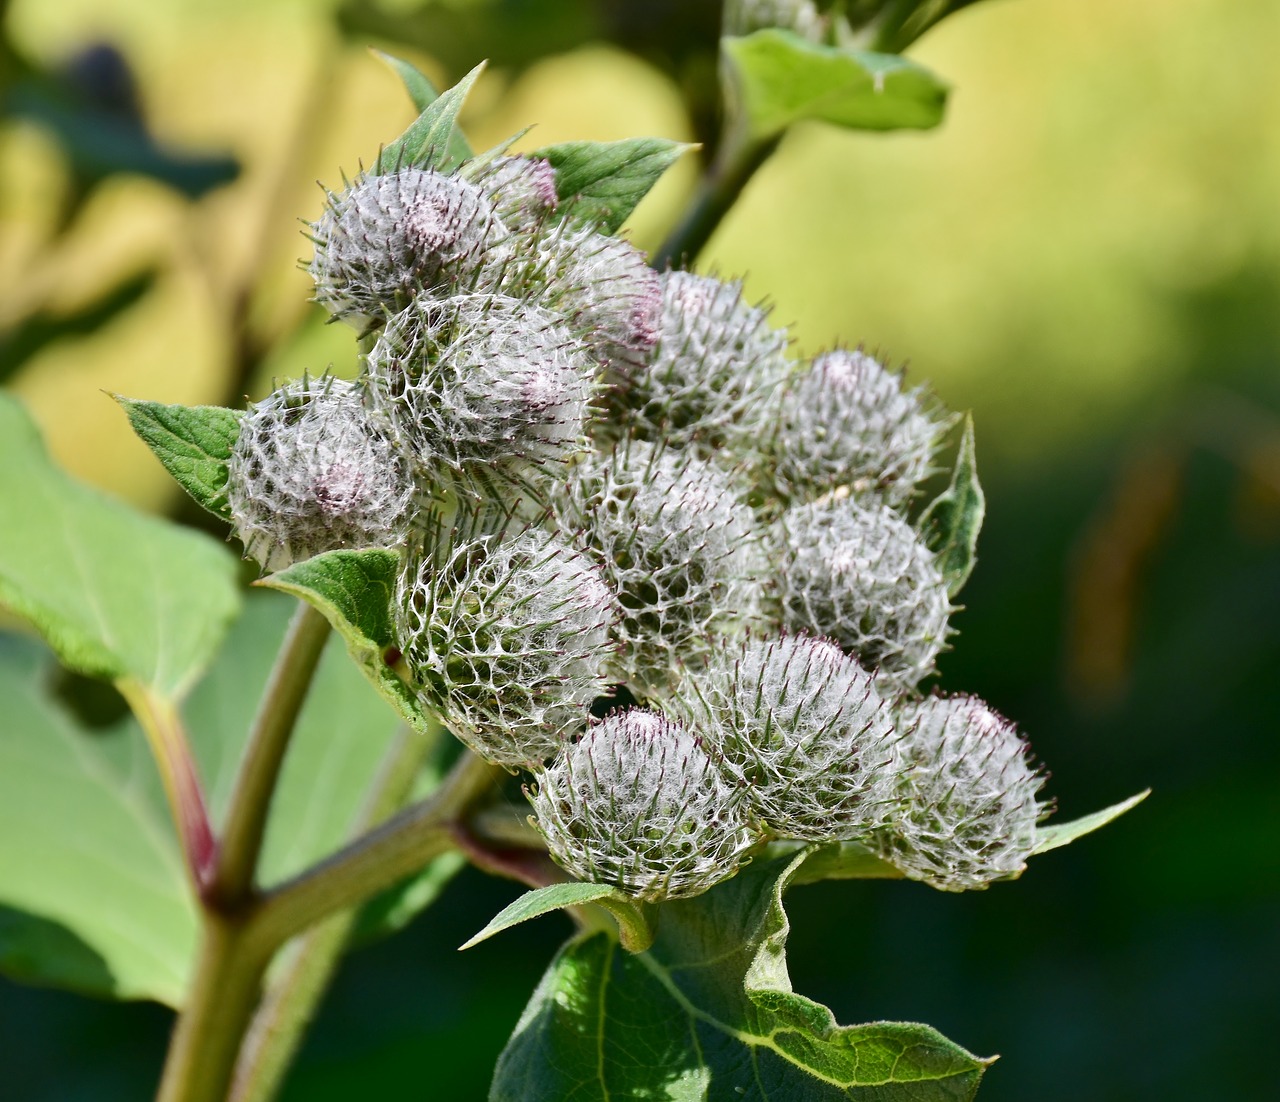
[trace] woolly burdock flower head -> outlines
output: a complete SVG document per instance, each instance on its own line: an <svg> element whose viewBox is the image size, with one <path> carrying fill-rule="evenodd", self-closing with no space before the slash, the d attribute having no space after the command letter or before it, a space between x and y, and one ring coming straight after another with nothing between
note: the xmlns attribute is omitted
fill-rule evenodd
<svg viewBox="0 0 1280 1102"><path fill-rule="evenodd" d="M403 460L363 404L360 390L354 384L331 377L290 382L245 412L229 463L227 492L234 533L244 544L246 556L254 559L271 572L330 549L396 546L405 531L414 487Z"/></svg>
<svg viewBox="0 0 1280 1102"><path fill-rule="evenodd" d="M529 297L564 318L573 331L583 339L598 362L618 378L624 378L649 355L657 339L661 298L660 276L648 266L645 255L624 239L566 225L540 238L536 249L526 258L506 265L502 282L520 297Z"/></svg>
<svg viewBox="0 0 1280 1102"><path fill-rule="evenodd" d="M756 818L779 837L823 841L864 836L885 821L895 779L895 735L890 706L878 695L871 676L832 642L804 635L786 635L772 639L752 638L716 646L704 667L687 673L670 707L704 735Z"/></svg>
<svg viewBox="0 0 1280 1102"><path fill-rule="evenodd" d="M794 507L784 513L776 529L779 544L778 591L782 624L788 629L809 631L831 637L892 686L912 687L934 670L934 663L945 642L951 606L946 583L931 552L910 525L885 504L873 501L865 503L837 496L832 499Z"/></svg>
<svg viewBox="0 0 1280 1102"><path fill-rule="evenodd" d="M328 193L328 205L320 220L309 227L316 251L309 270L316 284L316 300L333 314L363 327L369 319L399 311L425 290L447 295L456 289L471 290L475 278L508 235L489 200L474 183L432 170L407 167L391 173L362 175L340 194Z"/></svg>
<svg viewBox="0 0 1280 1102"><path fill-rule="evenodd" d="M584 417L594 386L593 365L576 339L548 312L531 304L496 295L459 295L446 300L417 303L390 319L368 357L366 379L372 406L385 417L394 437L411 456L417 476L427 487L464 486L507 476L535 495L526 477L531 467L554 475L585 446Z"/></svg>
<svg viewBox="0 0 1280 1102"><path fill-rule="evenodd" d="M943 890L956 891L986 887L990 882L1020 874L1036 843L1036 826L1050 808L1036 798L1045 778L1028 763L1028 747L1013 725L975 697L961 696L948 698L934 697L904 708L900 722L904 734L900 746L903 768L898 815L879 840L882 854L908 876Z"/></svg>
<svg viewBox="0 0 1280 1102"><path fill-rule="evenodd" d="M861 351L836 350L817 357L806 372L797 377L784 395L778 431L772 442L774 490L785 499L806 501L839 487L847 487L856 496L875 495L895 505L903 504L932 472L934 456L952 419L933 410L920 389L903 391L901 374L886 370L877 360Z"/></svg>
<svg viewBox="0 0 1280 1102"><path fill-rule="evenodd" d="M555 171L550 162L541 158L512 156L473 162L462 169L492 202L498 215L506 225L518 230L530 230L538 228L558 205Z"/></svg>
<svg viewBox="0 0 1280 1102"><path fill-rule="evenodd" d="M506 540L491 536L444 541L430 556L407 567L397 593L398 639L413 682L429 708L438 712L452 732L480 756L510 768L531 767L555 753L565 740L585 727L590 705L607 687L606 671L612 651L610 632L617 616L617 602L591 562L550 534L532 528Z"/></svg>
<svg viewBox="0 0 1280 1102"><path fill-rule="evenodd" d="M633 708L593 722L581 740L566 746L539 777L530 795L538 826L555 861L580 880L611 885L636 898L649 901L695 896L735 873L754 838L735 806L734 795L695 736L679 723L653 712Z"/></svg>
<svg viewBox="0 0 1280 1102"><path fill-rule="evenodd" d="M685 453L665 451L643 442L625 441L608 455L595 455L575 468L558 507L563 528L580 533L624 609L616 637L623 646L618 659L621 678L640 696L662 695L681 663L696 663L719 634L729 633L758 619L760 599L761 552L750 508L738 500L726 473Z"/></svg>
<svg viewBox="0 0 1280 1102"><path fill-rule="evenodd" d="M771 436L782 387L792 368L786 355L787 333L769 326L766 310L748 305L742 298L742 284L673 270L663 275L659 339L652 355L631 372L620 399L627 409L622 418L643 438L683 446L696 439L712 450L727 442L757 449L761 438Z"/></svg>

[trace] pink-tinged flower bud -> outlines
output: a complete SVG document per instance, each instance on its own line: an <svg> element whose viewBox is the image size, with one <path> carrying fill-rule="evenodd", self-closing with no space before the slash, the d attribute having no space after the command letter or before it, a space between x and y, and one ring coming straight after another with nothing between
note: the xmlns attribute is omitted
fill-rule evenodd
<svg viewBox="0 0 1280 1102"><path fill-rule="evenodd" d="M362 328L371 320L403 309L424 291L441 298L458 290L472 291L476 280L509 235L483 192L471 182L431 170L405 168L385 175L363 175L340 194L329 193L327 210L310 228L316 251L309 270L316 284L316 299L332 313Z"/></svg>
<svg viewBox="0 0 1280 1102"><path fill-rule="evenodd" d="M888 506L874 501L862 504L846 497L787 509L777 526L778 556L778 593L782 626L794 631L809 631L832 638L887 683L897 687L913 687L931 672L946 639L951 608L947 586L932 554L912 527Z"/></svg>
<svg viewBox="0 0 1280 1102"><path fill-rule="evenodd" d="M865 836L884 822L896 779L894 746L896 739L890 706L877 692L871 676L832 642L804 635L786 635L771 639L754 638L718 644L703 667L687 670L669 707L704 735L710 749L722 761L725 774L742 790L745 807L776 836L823 842Z"/></svg>
<svg viewBox="0 0 1280 1102"><path fill-rule="evenodd" d="M561 475L566 464L586 448L584 420L594 385L593 364L581 345L555 317L537 306L497 295L458 295L446 300L421 302L390 319L368 357L367 382L371 404L385 419L394 438L410 457L417 477L430 491L489 489L518 496L539 498L538 480Z"/></svg>
<svg viewBox="0 0 1280 1102"><path fill-rule="evenodd" d="M694 735L682 725L655 712L633 709L593 722L581 740L566 746L541 775L530 795L538 826L555 861L580 880L611 885L638 899L650 901L694 896L735 874L754 838L734 804L734 795Z"/></svg>
<svg viewBox="0 0 1280 1102"><path fill-rule="evenodd" d="M933 697L903 707L899 727L904 732L900 746L903 770L897 815L878 839L882 854L908 876L949 892L985 887L992 881L1019 875L1036 843L1036 824L1049 812L1049 806L1036 798L1045 780L1028 762L1028 747L1014 726L976 697Z"/></svg>
<svg viewBox="0 0 1280 1102"><path fill-rule="evenodd" d="M530 768L554 754L564 742L585 727L591 702L605 691L614 646L609 637L618 615L617 602L592 562L554 537L538 530L528 530L504 542L497 536L463 540L407 567L397 597L399 640L412 681L428 707L439 714L451 731L481 757L511 768Z"/></svg>
<svg viewBox="0 0 1280 1102"><path fill-rule="evenodd" d="M575 532L599 566L624 609L618 630L620 678L641 696L662 695L681 663L696 663L719 634L732 633L759 617L762 558L751 509L736 499L733 485L720 469L685 453L665 452L641 442L628 441L606 456L594 455L576 466L557 506L562 527Z"/></svg>
<svg viewBox="0 0 1280 1102"><path fill-rule="evenodd" d="M395 547L404 538L414 487L403 460L364 405L358 386L327 376L288 383L246 412L229 464L228 494L234 533L244 543L246 555L257 560L265 570L274 571L325 551L341 548Z"/></svg>
<svg viewBox="0 0 1280 1102"><path fill-rule="evenodd" d="M901 375L884 369L874 358L860 351L837 350L817 357L806 372L795 378L784 396L778 430L771 442L773 488L782 498L800 502L813 499L842 486L856 497L878 497L893 505L902 505L934 470L934 458L952 419L932 408L919 388L904 392Z"/></svg>

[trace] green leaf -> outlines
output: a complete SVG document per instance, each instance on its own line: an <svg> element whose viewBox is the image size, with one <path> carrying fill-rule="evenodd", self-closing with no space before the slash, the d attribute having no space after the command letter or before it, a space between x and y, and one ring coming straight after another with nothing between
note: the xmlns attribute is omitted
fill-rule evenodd
<svg viewBox="0 0 1280 1102"><path fill-rule="evenodd" d="M928 70L898 55L876 53L812 43L787 30L769 28L741 37L727 37L720 42L729 100L736 104L749 138L761 142L778 136L796 121L813 120L859 130L927 129L938 125L943 118L948 86Z"/></svg>
<svg viewBox="0 0 1280 1102"><path fill-rule="evenodd" d="M5 702L0 729L0 904L5 908L0 926L0 969L17 980L68 987L91 994L129 999L152 998L176 1007L181 1001L196 940L196 915L181 857L145 739L132 717L104 730L84 732L47 690L53 661L35 641L0 636L0 698Z"/></svg>
<svg viewBox="0 0 1280 1102"><path fill-rule="evenodd" d="M803 884L826 880L865 879L902 879L904 874L892 864L886 861L862 844L851 841L844 841L810 849L808 858L793 877L791 884ZM795 844L779 844L780 849L784 845L794 850Z"/></svg>
<svg viewBox="0 0 1280 1102"><path fill-rule="evenodd" d="M604 233L613 233L619 228L668 167L684 153L697 146L658 138L641 138L610 142L576 141L545 147L527 155L548 160L555 171L557 193L560 200L557 217L587 223Z"/></svg>
<svg viewBox="0 0 1280 1102"><path fill-rule="evenodd" d="M433 728L433 719L420 707L416 695L387 663L388 651L395 646L391 610L400 563L399 555L389 550L376 549L360 551L341 550L323 553L260 580L255 584L289 593L311 604L326 617L347 645L349 654L376 689L414 729L424 734Z"/></svg>
<svg viewBox="0 0 1280 1102"><path fill-rule="evenodd" d="M468 949L511 927L553 911L599 901L606 898L629 904L630 900L621 892L612 886L578 882L569 882L550 885L528 891L519 897L501 911L478 933L460 946L460 950Z"/></svg>
<svg viewBox="0 0 1280 1102"><path fill-rule="evenodd" d="M411 63L376 48L370 48L373 55L390 67L401 79L416 109L420 112L425 111L439 96L439 92L429 78Z"/></svg>
<svg viewBox="0 0 1280 1102"><path fill-rule="evenodd" d="M950 484L946 490L927 507L919 520L919 528L927 544L937 557L937 564L953 597L960 591L970 575L976 561L976 545L985 514L985 497L977 476L972 416L966 413L961 440Z"/></svg>
<svg viewBox="0 0 1280 1102"><path fill-rule="evenodd" d="M377 163L379 172L392 171L401 165L435 169L446 172L456 167L471 156L471 148L457 126L457 116L471 88L486 65L481 62L453 87L426 104L419 116L401 136L381 151Z"/></svg>
<svg viewBox="0 0 1280 1102"><path fill-rule="evenodd" d="M240 429L244 412L221 407L189 407L115 397L124 409L135 432L148 446L171 475L201 507L228 522L232 520L227 497L228 466Z"/></svg>
<svg viewBox="0 0 1280 1102"><path fill-rule="evenodd" d="M180 697L211 659L239 605L235 559L226 547L208 537L138 513L74 481L51 464L32 421L11 397L0 397L0 604L32 623L67 666L79 672L108 679L132 678L166 699Z"/></svg>
<svg viewBox="0 0 1280 1102"><path fill-rule="evenodd" d="M734 878L696 899L663 904L653 949L630 955L604 932L573 939L555 959L534 994L498 1064L490 1097L495 1102L535 1102L573 1098L582 1102L615 1098L725 1099L742 1097L807 1102L857 1098L860 1102L951 1102L972 1099L986 1064L924 1025L887 1022L841 1028L826 1008L792 992L784 958L788 925L781 894L807 856L801 854L755 862Z"/></svg>
<svg viewBox="0 0 1280 1102"><path fill-rule="evenodd" d="M1106 825L1139 804L1150 794L1151 790L1147 789L1121 802L1099 811L1068 822L1037 828L1037 842L1031 853L1040 854L1067 845L1079 838Z"/></svg>

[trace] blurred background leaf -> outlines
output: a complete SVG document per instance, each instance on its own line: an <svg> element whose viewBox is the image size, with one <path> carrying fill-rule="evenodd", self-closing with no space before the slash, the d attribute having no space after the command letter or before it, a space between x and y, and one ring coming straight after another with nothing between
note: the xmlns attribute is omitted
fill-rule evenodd
<svg viewBox="0 0 1280 1102"><path fill-rule="evenodd" d="M1275 1090L1264 1054L1280 1024L1280 753L1272 672L1280 663L1280 161L1280 98L1273 72L1280 13L1272 0L1040 0L972 5L926 34L909 56L952 84L946 122L932 133L883 136L796 127L715 236L705 262L771 300L803 352L862 340L974 418L988 516L941 684L978 693L1019 722L1048 768L1064 821L1153 786L1149 800L1101 833L1037 859L1020 882L956 897L900 882L819 884L791 893L790 967L796 990L831 1007L841 1021L924 1020L973 1052L1002 1052L978 1094L986 1102L1271 1100ZM490 56L461 120L476 149L537 123L521 147L645 136L703 142L715 134L717 4L529 0L224 0L10 1L3 26L24 56L51 70L91 42L110 41L129 62L150 131L168 146L235 157L240 176L194 200L146 177L114 175L101 183L51 250L71 171L60 145L31 121L8 121L0 135L0 328L30 316L71 317L132 275L155 270L152 289L95 330L46 340L8 381L36 410L59 460L98 484L158 510L180 496L100 389L170 402L235 404L279 377L356 365L353 333L324 322L295 260L307 252L294 219L318 216L317 176L332 186L404 129L415 113L396 78L365 50L369 43L413 60L442 88ZM346 962L284 1096L314 1102L355 1096L483 1098L496 1056L569 924L551 916L459 955L455 950L520 891L467 870L448 889L447 903ZM161 1062L169 1018L149 1005L111 1006L5 983L0 988L7 1083L32 1102L145 1098ZM692 186L693 158L682 159L629 220L637 242L654 246Z"/></svg>

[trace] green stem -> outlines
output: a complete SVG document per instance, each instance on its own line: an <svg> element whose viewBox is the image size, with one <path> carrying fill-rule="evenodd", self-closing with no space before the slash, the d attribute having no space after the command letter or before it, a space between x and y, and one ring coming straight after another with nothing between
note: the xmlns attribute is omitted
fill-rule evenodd
<svg viewBox="0 0 1280 1102"><path fill-rule="evenodd" d="M693 201L683 218L652 257L650 262L652 267L661 271L673 266L692 265L754 174L777 148L781 135L769 138L753 140L742 137L726 137L713 163L704 175Z"/></svg>
<svg viewBox="0 0 1280 1102"><path fill-rule="evenodd" d="M206 912L196 974L184 1009L175 1028L156 1102L224 1102L243 1035L258 1000L261 982L271 954L242 921Z"/></svg>
<svg viewBox="0 0 1280 1102"><path fill-rule="evenodd" d="M214 872L205 897L215 908L234 909L250 894L261 848L270 804L289 741L329 633L329 622L311 606L299 603L262 698L231 793L226 822L220 839Z"/></svg>
<svg viewBox="0 0 1280 1102"><path fill-rule="evenodd" d="M229 1102L266 1102L275 1097L320 1002L328 988L360 913L352 908L320 924L297 939L286 962L272 982L251 1023L237 1062ZM443 730L438 726L426 737L405 727L389 750L355 826L357 834L377 825L405 802L424 761Z"/></svg>
<svg viewBox="0 0 1280 1102"><path fill-rule="evenodd" d="M392 818L302 874L266 893L252 920L255 937L277 947L309 927L388 888L455 846L454 825L467 809L491 789L504 771L467 751L439 787L427 799Z"/></svg>

